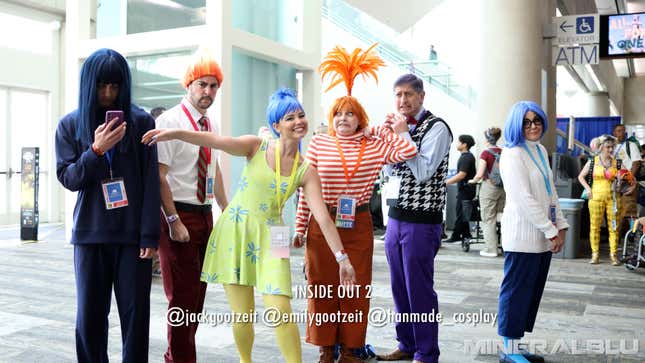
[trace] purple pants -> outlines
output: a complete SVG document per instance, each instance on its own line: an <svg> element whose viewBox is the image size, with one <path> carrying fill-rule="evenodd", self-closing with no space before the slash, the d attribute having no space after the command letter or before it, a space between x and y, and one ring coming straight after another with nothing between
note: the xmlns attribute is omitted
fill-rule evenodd
<svg viewBox="0 0 645 363"><path fill-rule="evenodd" d="M389 218L385 238L385 250L390 269L392 291L396 312L402 314L417 313L438 314L438 302L437 295L434 289L434 259L440 245L442 229L441 224L422 224L406 222ZM414 354L414 359L426 363L436 363L440 354L438 344L438 322L432 323L395 323L396 331L399 344L398 348L402 351Z"/></svg>

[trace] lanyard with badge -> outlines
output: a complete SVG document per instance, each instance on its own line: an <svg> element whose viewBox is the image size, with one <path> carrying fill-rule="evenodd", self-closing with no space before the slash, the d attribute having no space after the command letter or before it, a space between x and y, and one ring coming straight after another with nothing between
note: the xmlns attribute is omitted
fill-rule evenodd
<svg viewBox="0 0 645 363"><path fill-rule="evenodd" d="M338 138L336 138L336 144L342 163L346 184L346 188L339 196L337 200L335 224L338 228L345 228L350 229L354 227L356 215L357 199L346 194L351 180L357 172L360 166L366 146L366 138L362 138L361 145L355 166L350 175L344 153L340 145Z"/></svg>
<svg viewBox="0 0 645 363"><path fill-rule="evenodd" d="M114 178L112 166L115 153L116 146L115 146L104 154L108 163L110 178L102 181L102 189L107 210L109 210L128 206L128 200L123 178Z"/></svg>
<svg viewBox="0 0 645 363"><path fill-rule="evenodd" d="M536 143L536 148L537 152L540 157L542 166L539 164L531 152L526 144L522 144L524 148L542 175L550 201L553 194L552 187L549 178L549 168L545 158L541 150ZM556 225L556 207L552 202L550 205L550 219L554 226Z"/></svg>
<svg viewBox="0 0 645 363"><path fill-rule="evenodd" d="M211 161L212 157L212 153L210 148L205 148L206 154L207 173L205 187L206 185L205 199L210 200L214 198L214 175L213 164ZM195 132L196 131L202 131L195 121L191 114L183 103L181 105L182 109L189 120ZM210 132L211 128L208 119L205 119L206 130Z"/></svg>
<svg viewBox="0 0 645 363"><path fill-rule="evenodd" d="M275 156L276 166L275 170L276 188L276 198L280 222L279 224L270 226L270 234L271 240L270 249L275 258L289 258L290 252L289 227L284 225L282 218L282 209L288 198L295 187L294 183L299 159L300 156L299 151L296 151L289 180L284 197L282 196L281 183L281 171L280 141L278 140L275 144Z"/></svg>

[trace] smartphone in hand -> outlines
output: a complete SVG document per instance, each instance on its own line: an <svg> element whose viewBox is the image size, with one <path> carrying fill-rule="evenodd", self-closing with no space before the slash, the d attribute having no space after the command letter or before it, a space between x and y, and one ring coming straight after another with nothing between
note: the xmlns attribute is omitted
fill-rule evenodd
<svg viewBox="0 0 645 363"><path fill-rule="evenodd" d="M123 123L124 119L124 115L123 111L119 110L111 110L106 112L105 121L106 123L116 118L118 119L114 122L114 123L111 129L113 130L114 129Z"/></svg>

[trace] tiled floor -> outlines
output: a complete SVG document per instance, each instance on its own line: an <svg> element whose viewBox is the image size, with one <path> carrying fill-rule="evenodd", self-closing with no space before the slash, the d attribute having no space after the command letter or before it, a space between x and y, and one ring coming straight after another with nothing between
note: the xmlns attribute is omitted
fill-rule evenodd
<svg viewBox="0 0 645 363"><path fill-rule="evenodd" d="M645 362L645 269L631 273L623 267L613 267L606 263L596 266L587 265L586 259L572 260L554 259L534 332L525 338L535 346L546 351L547 362ZM41 243L20 244L15 229L0 229L0 362L75 362L74 328L75 314L75 292L73 270L72 247L63 240L62 226L51 225L40 228ZM497 362L497 356L490 354L476 354L478 350L490 352L497 344L496 327L489 323L472 325L455 322L453 316L460 313L480 313L496 314L498 289L502 276L503 258L482 258L478 254L479 245L475 245L469 253L463 253L458 245L444 245L436 259L435 283L444 320L439 329L440 362ZM238 362L230 326L210 326L202 325L197 334L198 362ZM166 302L160 279L154 278L151 299L150 362L163 362L162 356L165 349L165 322ZM372 308L392 308L388 269L381 240L376 239ZM253 355L256 362L282 362L272 329L258 322ZM382 327L369 326L367 339L380 353L396 346L393 324ZM209 286L205 308L210 313L223 313L229 310L221 286ZM114 302L110 321L109 354L112 362L120 361L120 330ZM294 285L304 285L302 251L296 251L291 263ZM300 325L304 362L317 362L317 348L304 343L304 325ZM628 354L582 354L585 347L595 352L601 349L619 350L621 342ZM306 306L306 299L293 299L293 311L302 313ZM263 311L261 297L256 295L257 309Z"/></svg>

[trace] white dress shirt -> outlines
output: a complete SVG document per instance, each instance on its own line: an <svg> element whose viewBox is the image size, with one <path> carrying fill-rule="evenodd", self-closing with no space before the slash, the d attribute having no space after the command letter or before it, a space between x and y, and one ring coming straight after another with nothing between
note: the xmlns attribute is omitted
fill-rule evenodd
<svg viewBox="0 0 645 363"><path fill-rule="evenodd" d="M173 201L201 205L196 195L197 187L197 163L199 155L199 146L178 140L158 143L158 162L168 166L167 180L173 194ZM195 131L194 127L182 109L181 104L185 105L196 124L199 128L198 120L203 116L185 97L180 104L166 111L156 119L156 128L175 128ZM211 162L208 168L208 177L215 177L215 166L219 159L220 154L219 150L211 149ZM208 117L212 133L218 134L218 128L212 117ZM206 198L205 204L212 204L212 198Z"/></svg>

